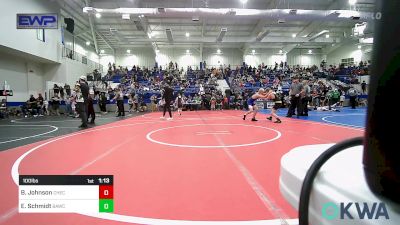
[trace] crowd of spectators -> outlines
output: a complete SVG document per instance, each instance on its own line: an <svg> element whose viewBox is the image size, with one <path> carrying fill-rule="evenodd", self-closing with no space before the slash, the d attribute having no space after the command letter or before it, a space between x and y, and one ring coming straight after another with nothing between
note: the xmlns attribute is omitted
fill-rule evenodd
<svg viewBox="0 0 400 225"><path fill-rule="evenodd" d="M93 103L97 102L102 113L107 113L106 104L112 103L117 95L124 99L128 104L130 113L137 112L154 111L158 108L163 85L167 84L172 87L176 96L180 93L182 97L183 109L190 110L206 109L210 110L233 109L245 109L247 98L259 88L271 88L281 96L284 108L290 104L289 88L294 77L298 78L311 89L308 97L311 106L315 108L339 102L352 86L353 82L359 75L368 74L370 62L360 62L358 66L329 66L323 61L320 66L302 67L298 65L290 66L285 62L276 63L270 67L263 63L255 67L244 65L234 67L223 65L217 68L206 68L206 62L203 63L203 69L187 67L185 72L181 66L180 70L178 64L171 62L164 68L156 66L152 69L135 65L131 68L124 67L109 63L107 73L104 77L96 70L88 76L88 81L102 81L101 86L92 84L91 89ZM40 93L37 97L32 95L15 113L24 116L60 115L60 105L65 105L64 115L77 117L74 92L67 83L63 86L55 84L46 101ZM231 89L223 94L218 88L218 83L220 79L225 79ZM365 93L365 81L362 87ZM337 79L344 76L345 80ZM112 83L118 83L117 87Z"/></svg>
<svg viewBox="0 0 400 225"><path fill-rule="evenodd" d="M161 94L163 84L167 84L171 86L176 94L180 93L183 97L183 101L184 105L191 109L210 108L212 99L221 100L223 95L217 89L218 84L217 82L218 78L223 78L220 70L215 68L200 70L197 68L194 70L189 66L184 74L182 67L180 71L177 63L170 62L166 68L156 67L149 69L145 67L134 66L130 69L116 66L110 63L105 80L112 81L119 83L118 87L107 86L106 94L110 99L115 95L116 89L122 90L124 96L132 102L134 107L133 111L136 111L136 104L140 105L147 104L157 104ZM149 108L154 109L154 105Z"/></svg>

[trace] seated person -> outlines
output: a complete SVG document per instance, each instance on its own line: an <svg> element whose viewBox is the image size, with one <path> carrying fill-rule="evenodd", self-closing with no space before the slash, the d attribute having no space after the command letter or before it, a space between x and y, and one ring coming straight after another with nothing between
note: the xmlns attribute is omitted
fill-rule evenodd
<svg viewBox="0 0 400 225"><path fill-rule="evenodd" d="M6 99L2 99L1 103L0 104L0 110L6 110Z"/></svg>
<svg viewBox="0 0 400 225"><path fill-rule="evenodd" d="M223 100L219 95L216 99L216 109L222 110L222 102Z"/></svg>
<svg viewBox="0 0 400 225"><path fill-rule="evenodd" d="M140 112L146 112L147 110L147 104L143 101L141 101L139 109Z"/></svg>
<svg viewBox="0 0 400 225"><path fill-rule="evenodd" d="M35 117L37 112L36 109L31 107L30 101L28 101L30 100L26 101L26 103L20 106L23 116L26 118L31 115Z"/></svg>
<svg viewBox="0 0 400 225"><path fill-rule="evenodd" d="M2 119L8 116L8 114L6 104L6 99L2 99L1 103L0 104L0 119Z"/></svg>
<svg viewBox="0 0 400 225"><path fill-rule="evenodd" d="M30 95L29 101L28 99L31 108L37 110L38 108L37 100L35 99L33 95Z"/></svg>
<svg viewBox="0 0 400 225"><path fill-rule="evenodd" d="M340 110L335 107L339 106L340 103L336 103L330 106L317 107L317 111L331 111L340 112Z"/></svg>

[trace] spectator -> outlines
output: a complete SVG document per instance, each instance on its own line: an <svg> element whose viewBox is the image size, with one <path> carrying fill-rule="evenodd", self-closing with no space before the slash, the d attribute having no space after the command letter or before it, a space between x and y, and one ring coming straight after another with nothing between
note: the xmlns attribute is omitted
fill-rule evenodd
<svg viewBox="0 0 400 225"><path fill-rule="evenodd" d="M147 110L147 105L141 97L139 100L140 109L139 107L139 111L141 112L146 112Z"/></svg>
<svg viewBox="0 0 400 225"><path fill-rule="evenodd" d="M300 115L304 116L308 116L308 102L310 101L311 93L311 89L309 85L307 80L304 80L303 83L303 90L301 96L301 108L301 113Z"/></svg>
<svg viewBox="0 0 400 225"><path fill-rule="evenodd" d="M362 91L364 95L366 93L367 85L365 81L366 80L364 80L361 85Z"/></svg>
<svg viewBox="0 0 400 225"><path fill-rule="evenodd" d="M354 109L356 108L356 99L358 94L356 90L353 87L348 90L348 94L350 98L350 104L353 110Z"/></svg>
<svg viewBox="0 0 400 225"><path fill-rule="evenodd" d="M131 113L133 108L134 103L133 105L133 99L132 95L130 95L128 101L129 108L128 112Z"/></svg>
<svg viewBox="0 0 400 225"><path fill-rule="evenodd" d="M35 110L31 108L29 99L28 101L27 101L22 105L20 107L24 117L26 118L30 115L36 115L36 114Z"/></svg>
<svg viewBox="0 0 400 225"><path fill-rule="evenodd" d="M79 117L77 110L77 106L76 108L77 102L77 94L76 90L80 89L79 84L80 83L77 83L74 88L71 92L71 97L70 97L72 113L75 118Z"/></svg>
<svg viewBox="0 0 400 225"><path fill-rule="evenodd" d="M320 97L321 97L320 93L317 89L316 87L312 92L311 97L312 95L312 103L314 107L314 110L318 109L316 108L320 106Z"/></svg>
<svg viewBox="0 0 400 225"><path fill-rule="evenodd" d="M119 87L117 90L117 93L115 97L114 98L117 102L118 113L117 117L124 116L125 116L124 105L123 97L123 93L121 89Z"/></svg>
<svg viewBox="0 0 400 225"><path fill-rule="evenodd" d="M339 102L341 93L340 93L338 89L335 88L332 93L332 100L331 105L332 105Z"/></svg>
<svg viewBox="0 0 400 225"><path fill-rule="evenodd" d="M150 98L151 104L151 111L153 112L157 110L157 96L153 94Z"/></svg>
<svg viewBox="0 0 400 225"><path fill-rule="evenodd" d="M99 100L99 106L102 113L102 114L106 114L107 112L106 106L107 104L107 99L106 94L105 92L101 92Z"/></svg>
<svg viewBox="0 0 400 225"><path fill-rule="evenodd" d="M69 96L68 95L65 99L65 110L66 108L65 112L66 116L71 116L73 113L71 103L71 97Z"/></svg>
<svg viewBox="0 0 400 225"><path fill-rule="evenodd" d="M133 98L133 102L135 107L134 111L139 112L139 98L138 94L135 94Z"/></svg>
<svg viewBox="0 0 400 225"><path fill-rule="evenodd" d="M59 99L58 94L55 94L52 98L52 103L51 101L52 107L52 113L53 113L59 116L60 115L59 111L60 101L60 97Z"/></svg>
<svg viewBox="0 0 400 225"><path fill-rule="evenodd" d="M211 106L211 110L216 110L216 106L217 102L215 97L213 96L211 99L211 103L210 101Z"/></svg>
<svg viewBox="0 0 400 225"><path fill-rule="evenodd" d="M90 116L91 118L90 122L88 121L90 123L90 124L94 124L95 122L95 113L93 104L94 96L94 92L92 91L90 91L88 97L88 120Z"/></svg>
<svg viewBox="0 0 400 225"><path fill-rule="evenodd" d="M44 115L46 114L47 109L44 104L44 99L41 93L39 93L38 96L37 100L36 98L37 102L39 111L39 114Z"/></svg>
<svg viewBox="0 0 400 225"><path fill-rule="evenodd" d="M6 99L2 99L0 105L0 119L3 119L8 116L7 107Z"/></svg>
<svg viewBox="0 0 400 225"><path fill-rule="evenodd" d="M38 110L38 106L37 101L32 94L31 96L30 94L29 102L28 104L30 109L34 110L34 115L36 115L36 113Z"/></svg>
<svg viewBox="0 0 400 225"><path fill-rule="evenodd" d="M55 94L59 94L60 90L57 84L54 84L53 90L54 94L55 96Z"/></svg>
<svg viewBox="0 0 400 225"><path fill-rule="evenodd" d="M43 107L43 111L44 115L50 115L49 101L45 100L44 99Z"/></svg>
<svg viewBox="0 0 400 225"><path fill-rule="evenodd" d="M61 99L64 99L64 90L62 86L59 86L59 90Z"/></svg>
<svg viewBox="0 0 400 225"><path fill-rule="evenodd" d="M340 96L340 102L339 106L342 107L344 106L345 97L345 93L343 90Z"/></svg>
<svg viewBox="0 0 400 225"><path fill-rule="evenodd" d="M164 91L162 97L162 98L164 101L163 112L163 116L160 118L163 119L165 118L166 111L168 111L170 118L169 116L168 120L172 120L171 104L171 103L173 100L173 90L167 83L164 87Z"/></svg>
<svg viewBox="0 0 400 225"><path fill-rule="evenodd" d="M82 124L78 127L81 128L86 128L88 127L87 123L88 119L87 115L88 107L89 85L86 83L86 78L85 76L81 76L79 80L78 86L77 84L78 89L76 90L77 94L76 100L78 108L78 111L81 118Z"/></svg>

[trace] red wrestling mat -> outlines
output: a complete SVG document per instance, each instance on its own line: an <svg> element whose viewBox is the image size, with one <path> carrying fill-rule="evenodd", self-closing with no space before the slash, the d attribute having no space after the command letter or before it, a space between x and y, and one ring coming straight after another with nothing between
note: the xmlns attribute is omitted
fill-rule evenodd
<svg viewBox="0 0 400 225"><path fill-rule="evenodd" d="M0 197L0 224L17 225L41 225L116 224L120 221L140 224L218 224L223 222L231 224L280 224L280 219L287 220L290 225L297 217L297 213L284 199L279 191L279 179L280 157L294 147L313 144L332 143L363 134L362 130L326 124L284 118L282 124L274 124L259 115L260 122L242 121L240 111L198 112L183 112L182 116L175 115L174 121L163 121L159 119L161 113L153 113L105 125L13 149L0 153L0 174L2 178ZM12 171L13 164L16 169L13 175L24 174L114 174L114 214L81 215L77 214L19 214L17 210L18 198L18 186L13 182ZM23 157L19 164L14 162L25 153L29 153Z"/></svg>

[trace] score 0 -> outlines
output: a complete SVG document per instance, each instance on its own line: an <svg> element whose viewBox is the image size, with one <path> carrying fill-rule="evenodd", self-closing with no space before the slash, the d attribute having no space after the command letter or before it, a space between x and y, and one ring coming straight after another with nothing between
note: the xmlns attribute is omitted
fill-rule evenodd
<svg viewBox="0 0 400 225"><path fill-rule="evenodd" d="M111 185L100 185L99 188L99 212L112 212L114 211L113 192L113 186Z"/></svg>

